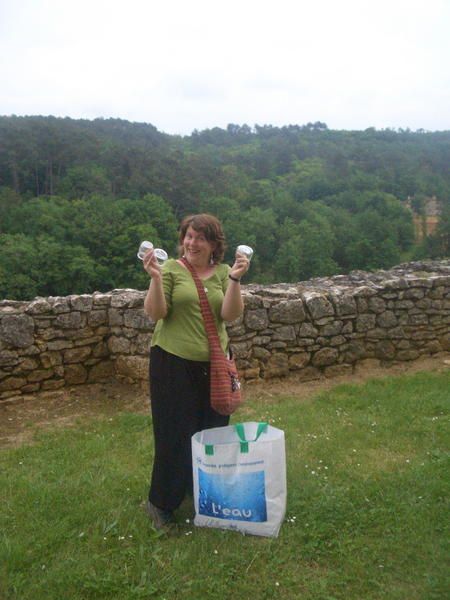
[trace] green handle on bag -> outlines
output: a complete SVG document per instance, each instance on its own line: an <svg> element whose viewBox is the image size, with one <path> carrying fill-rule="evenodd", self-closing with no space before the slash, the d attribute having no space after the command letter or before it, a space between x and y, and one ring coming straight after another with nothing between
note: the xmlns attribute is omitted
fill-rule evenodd
<svg viewBox="0 0 450 600"><path fill-rule="evenodd" d="M267 431L268 424L261 421L258 425L256 436L253 440L246 440L244 424L243 423L239 423L235 425L235 429L240 439L240 447L241 453L248 453L249 449L249 444L248 446L249 441L257 441L261 434Z"/></svg>
<svg viewBox="0 0 450 600"><path fill-rule="evenodd" d="M244 424L242 423L235 424L235 429L240 440L240 449L241 453L249 453L249 441L257 441L261 434L267 431L268 423L260 422L258 425L256 436L253 440L246 440ZM209 456L214 456L214 444L205 444L205 454Z"/></svg>

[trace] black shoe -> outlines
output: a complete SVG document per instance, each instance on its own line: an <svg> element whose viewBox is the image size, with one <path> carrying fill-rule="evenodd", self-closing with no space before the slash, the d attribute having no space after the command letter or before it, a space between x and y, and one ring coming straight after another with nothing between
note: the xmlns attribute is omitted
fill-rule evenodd
<svg viewBox="0 0 450 600"><path fill-rule="evenodd" d="M154 528L158 530L163 529L174 522L173 512L161 509L152 504L149 500L147 500L146 507L146 511L149 516L153 522Z"/></svg>

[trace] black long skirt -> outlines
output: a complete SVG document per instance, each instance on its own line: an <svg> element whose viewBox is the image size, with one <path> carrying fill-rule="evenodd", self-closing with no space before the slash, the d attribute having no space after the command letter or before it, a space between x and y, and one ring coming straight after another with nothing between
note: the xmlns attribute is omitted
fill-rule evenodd
<svg viewBox="0 0 450 600"><path fill-rule="evenodd" d="M187 493L192 494L193 481L192 472L191 438L195 433L204 429L229 425L229 417L218 414L211 408L209 399L210 393L209 362L188 361L167 352L155 345L150 351L150 393L153 424L155 453L149 495L149 500L156 506L164 510L173 511L180 505Z"/></svg>

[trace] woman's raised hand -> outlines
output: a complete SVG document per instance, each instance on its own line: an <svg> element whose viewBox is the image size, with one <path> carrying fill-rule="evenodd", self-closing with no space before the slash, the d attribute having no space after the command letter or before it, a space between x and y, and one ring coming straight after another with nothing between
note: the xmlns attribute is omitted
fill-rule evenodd
<svg viewBox="0 0 450 600"><path fill-rule="evenodd" d="M145 253L143 260L143 264L145 271L149 274L152 279L156 279L161 278L161 269L159 264L154 253L155 248L151 248Z"/></svg>
<svg viewBox="0 0 450 600"><path fill-rule="evenodd" d="M230 275L235 278L240 279L247 272L249 268L250 262L247 257L240 253L236 252L235 261L231 268Z"/></svg>

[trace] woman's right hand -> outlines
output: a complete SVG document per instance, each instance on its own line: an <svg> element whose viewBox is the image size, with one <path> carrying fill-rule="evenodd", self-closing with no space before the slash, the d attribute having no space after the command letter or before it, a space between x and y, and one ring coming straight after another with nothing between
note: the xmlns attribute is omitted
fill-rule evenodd
<svg viewBox="0 0 450 600"><path fill-rule="evenodd" d="M143 260L143 266L145 270L149 275L153 279L161 279L161 270L156 258L154 255L154 248L150 248L145 254Z"/></svg>

